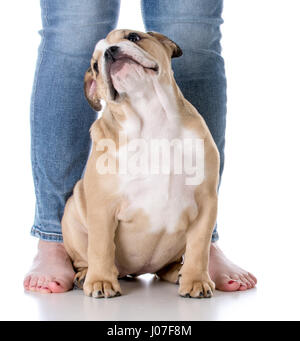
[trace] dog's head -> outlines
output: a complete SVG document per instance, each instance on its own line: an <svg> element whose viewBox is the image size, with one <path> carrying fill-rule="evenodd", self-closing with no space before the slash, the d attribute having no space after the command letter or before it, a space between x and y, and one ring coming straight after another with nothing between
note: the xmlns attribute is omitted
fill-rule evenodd
<svg viewBox="0 0 300 341"><path fill-rule="evenodd" d="M101 98L107 102L113 101L120 102L126 93L142 86L147 79L154 76L158 77L172 74L171 65L171 58L182 56L182 52L177 44L162 34L155 32L149 32L145 33L136 31L126 30L114 30L108 34L106 38L99 41L96 46L91 61L91 65L85 75L84 87L86 97L90 105L97 111L101 110Z"/></svg>

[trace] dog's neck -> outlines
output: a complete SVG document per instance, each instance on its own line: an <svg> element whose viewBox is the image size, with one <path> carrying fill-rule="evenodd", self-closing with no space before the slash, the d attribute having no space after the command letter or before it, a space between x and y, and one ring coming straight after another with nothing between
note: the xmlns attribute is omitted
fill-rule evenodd
<svg viewBox="0 0 300 341"><path fill-rule="evenodd" d="M156 77L152 77L151 81L145 82L145 86L137 91L131 93L127 93L127 103L123 107L123 111L125 112L126 118L122 124L123 131L127 134L129 138L143 138L147 139L156 138L170 138L178 134L179 126L179 112L176 94L177 88L175 81L170 84L165 84Z"/></svg>

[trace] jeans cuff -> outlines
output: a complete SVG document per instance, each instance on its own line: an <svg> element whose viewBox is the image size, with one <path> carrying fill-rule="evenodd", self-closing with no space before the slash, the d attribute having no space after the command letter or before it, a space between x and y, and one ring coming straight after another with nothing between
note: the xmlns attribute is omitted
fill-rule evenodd
<svg viewBox="0 0 300 341"><path fill-rule="evenodd" d="M40 230L37 226L32 226L31 231L31 235L45 241L61 242L62 243L63 242L63 238L61 233L54 233L44 232ZM212 237L211 242L213 243L218 241L219 239L219 235L217 231L214 231L212 235Z"/></svg>
<svg viewBox="0 0 300 341"><path fill-rule="evenodd" d="M212 235L211 243L212 242L213 243L218 241L219 239L219 235L217 231L214 231Z"/></svg>
<svg viewBox="0 0 300 341"><path fill-rule="evenodd" d="M42 231L41 230L40 228L34 225L33 225L31 229L31 230L30 234L33 236L45 241L59 242L61 243L63 242L63 238L61 233L46 232Z"/></svg>

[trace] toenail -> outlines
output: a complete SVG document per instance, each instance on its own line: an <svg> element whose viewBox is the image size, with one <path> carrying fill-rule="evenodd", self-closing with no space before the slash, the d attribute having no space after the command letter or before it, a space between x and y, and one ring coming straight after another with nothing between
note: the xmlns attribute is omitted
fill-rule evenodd
<svg viewBox="0 0 300 341"><path fill-rule="evenodd" d="M232 280L227 283L229 284L233 284L235 281Z"/></svg>

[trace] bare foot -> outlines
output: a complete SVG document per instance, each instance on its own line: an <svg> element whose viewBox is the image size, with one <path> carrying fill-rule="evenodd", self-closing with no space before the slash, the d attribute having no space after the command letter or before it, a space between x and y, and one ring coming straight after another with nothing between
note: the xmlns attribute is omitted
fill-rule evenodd
<svg viewBox="0 0 300 341"><path fill-rule="evenodd" d="M250 273L242 269L234 264L229 260L226 257L219 247L215 243L211 243L209 271L211 278L215 283L217 289L223 291L241 291L249 289L254 287L257 283L257 279Z"/></svg>
<svg viewBox="0 0 300 341"><path fill-rule="evenodd" d="M61 293L70 290L73 286L73 279L75 274L69 256L68 256L62 243L51 242L47 242L40 240L38 246L38 252L34 260L31 268L29 272L26 276L23 283L25 290L33 291L43 293Z"/></svg>

